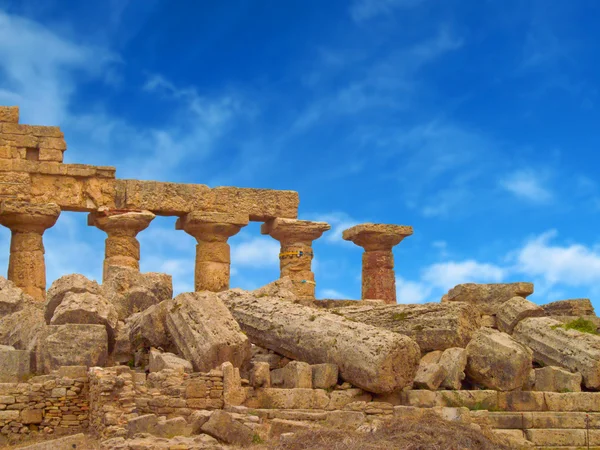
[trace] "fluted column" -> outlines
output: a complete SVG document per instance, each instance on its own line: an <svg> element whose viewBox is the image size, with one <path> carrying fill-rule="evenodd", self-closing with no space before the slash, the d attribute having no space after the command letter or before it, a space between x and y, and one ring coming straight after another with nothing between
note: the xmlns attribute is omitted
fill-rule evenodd
<svg viewBox="0 0 600 450"><path fill-rule="evenodd" d="M140 249L140 244L136 237L138 233L147 228L152 220L156 217L154 214L148 211L134 211L112 210L107 209L94 212L88 215L88 226L94 226L107 233L107 238L105 242L105 256L103 268L103 281L106 281L110 267L117 266L133 268L139 271Z"/></svg>
<svg viewBox="0 0 600 450"><path fill-rule="evenodd" d="M408 226L367 223L355 226L343 232L343 239L350 241L359 246L363 247L365 251L362 260L362 299L379 299L391 304L396 304L396 295L394 263L392 248L401 242L404 238L413 234L413 228Z"/></svg>
<svg viewBox="0 0 600 450"><path fill-rule="evenodd" d="M231 237L238 233L242 227L248 225L249 219L248 214L236 214L195 211L179 218L176 224L176 229L185 231L197 240L195 270L195 290L200 291L204 290L218 292L229 289L230 277L230 247L227 241Z"/></svg>
<svg viewBox="0 0 600 450"><path fill-rule="evenodd" d="M277 218L263 224L260 233L269 235L280 242L281 246L280 257L280 277L288 276L292 280L296 295L302 298L315 299L315 281L311 266L313 257L312 243L326 231L330 229L330 225L324 222L316 222L293 219Z"/></svg>
<svg viewBox="0 0 600 450"><path fill-rule="evenodd" d="M12 281L26 293L35 299L41 301L45 301L46 295L46 274L43 239L43 232L55 224L60 214L60 207L55 204L32 204L21 202L3 202L0 206L0 223L11 230L11 237L10 254L8 270L8 279Z"/></svg>

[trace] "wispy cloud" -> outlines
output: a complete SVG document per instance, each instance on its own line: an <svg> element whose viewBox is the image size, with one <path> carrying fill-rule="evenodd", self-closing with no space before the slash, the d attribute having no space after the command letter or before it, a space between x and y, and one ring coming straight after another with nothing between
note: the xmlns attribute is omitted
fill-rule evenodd
<svg viewBox="0 0 600 450"><path fill-rule="evenodd" d="M329 243L347 243L342 238L343 231L360 223L360 221L352 217L347 213L338 211L331 211L333 212L322 214L317 213L315 214L306 214L306 217L310 218L310 220L326 222L331 226L330 230L325 232L320 240Z"/></svg>
<svg viewBox="0 0 600 450"><path fill-rule="evenodd" d="M546 204L552 201L553 197L552 192L544 185L545 179L539 174L530 170L517 170L499 181L500 187L520 198L535 203Z"/></svg>
<svg viewBox="0 0 600 450"><path fill-rule="evenodd" d="M275 240L269 237L255 237L237 244L233 244L231 248L231 258L233 267L245 267L258 268L279 266L279 260L280 244Z"/></svg>
<svg viewBox="0 0 600 450"><path fill-rule="evenodd" d="M318 298L323 299L349 299L349 297L345 294L341 292L334 289L321 289L323 290L319 290L319 293Z"/></svg>
<svg viewBox="0 0 600 450"><path fill-rule="evenodd" d="M353 20L357 22L362 22L378 17L376 16L387 15L400 8L411 8L423 3L424 0L354 0L350 8L350 14Z"/></svg>

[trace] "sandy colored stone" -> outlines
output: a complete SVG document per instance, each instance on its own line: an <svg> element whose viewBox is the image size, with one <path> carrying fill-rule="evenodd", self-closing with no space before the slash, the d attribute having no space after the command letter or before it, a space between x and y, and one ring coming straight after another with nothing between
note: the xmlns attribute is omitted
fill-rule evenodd
<svg viewBox="0 0 600 450"><path fill-rule="evenodd" d="M292 282L292 291L301 299L315 299L315 279L312 270L313 251L312 246L313 241L321 237L323 233L331 229L330 225L324 222L317 222L302 220L278 218L262 224L260 234L269 235L280 242L280 278L289 277Z"/></svg>
<svg viewBox="0 0 600 450"><path fill-rule="evenodd" d="M13 123L17 124L19 121L19 106L0 106L0 123Z"/></svg>
<svg viewBox="0 0 600 450"><path fill-rule="evenodd" d="M311 366L312 370L312 382L313 388L318 389L329 389L333 387L337 384L339 375L339 370L337 365L333 364L323 363L325 364L315 364Z"/></svg>
<svg viewBox="0 0 600 450"><path fill-rule="evenodd" d="M61 303L55 310L50 323L51 325L74 324L95 324L104 325L106 329L108 340L108 351L112 352L115 342L115 335L118 319L115 308L102 296L87 292L79 293L67 292Z"/></svg>
<svg viewBox="0 0 600 450"><path fill-rule="evenodd" d="M451 347L465 347L480 325L480 313L468 304L462 303L438 303L383 305L366 305L359 301L356 306L336 308L335 313L352 320L385 329L411 337L417 342L422 352L428 352L434 350L444 350Z"/></svg>
<svg viewBox="0 0 600 450"><path fill-rule="evenodd" d="M562 323L553 319L540 317L525 319L516 326L513 335L515 339L533 350L534 360L546 365L563 367L573 372L582 373L585 386L590 389L600 389L600 336L594 335L573 330L567 330L562 327Z"/></svg>
<svg viewBox="0 0 600 450"><path fill-rule="evenodd" d="M544 317L546 314L543 308L529 301L522 297L514 297L499 306L496 316L498 329L503 332L510 334L513 332L515 326L523 319L531 317Z"/></svg>
<svg viewBox="0 0 600 450"><path fill-rule="evenodd" d="M283 387L288 389L299 388L313 389L312 380L312 369L309 364L301 361L292 361L285 366L282 370L283 374Z"/></svg>
<svg viewBox="0 0 600 450"><path fill-rule="evenodd" d="M534 390L538 391L553 392L580 392L583 379L581 373L573 373L559 367L548 366L541 368L535 369L535 379Z"/></svg>
<svg viewBox="0 0 600 450"><path fill-rule="evenodd" d="M520 388L526 383L532 364L532 358L531 351L515 340L510 335L488 328L482 328L476 332L471 341L466 347L467 359L466 374L471 381L486 388L504 391L508 391Z"/></svg>
<svg viewBox="0 0 600 450"><path fill-rule="evenodd" d="M27 298L26 294L12 282L0 276L0 319L4 316L11 314L23 308L23 304ZM27 299L31 300L33 299L29 298Z"/></svg>
<svg viewBox="0 0 600 450"><path fill-rule="evenodd" d="M46 297L46 273L43 240L42 236L46 229L51 228L56 222L60 213L60 209L57 204L34 205L28 203L1 201L0 206L0 224L11 230L11 246L8 270L8 279L12 281L27 294L39 301L44 301Z"/></svg>
<svg viewBox="0 0 600 450"><path fill-rule="evenodd" d="M495 284L480 284L472 283L460 284L451 289L443 299L442 302L464 302L472 304L478 307L483 314L495 315L499 307L505 302L516 296L525 298L533 293L534 289L533 283L521 282L503 284L499 283Z"/></svg>
<svg viewBox="0 0 600 450"><path fill-rule="evenodd" d="M43 419L43 409L26 409L21 411L20 418L20 422L26 425L33 424L38 424L42 423Z"/></svg>
<svg viewBox="0 0 600 450"><path fill-rule="evenodd" d="M241 332L240 328L225 305L216 294L208 292L197 292L181 294L171 301L167 307L166 318L167 329L178 352L191 362L196 371L206 372L229 360L236 367L240 367L250 360L250 343L246 335Z"/></svg>
<svg viewBox="0 0 600 450"><path fill-rule="evenodd" d="M108 338L105 325L67 324L48 326L45 331L45 335L40 340L36 356L36 367L38 372L48 373L62 366L68 366L72 365L92 367L105 365L108 354Z"/></svg>
<svg viewBox="0 0 600 450"><path fill-rule="evenodd" d="M41 335L46 326L43 315L42 304L34 300L27 296L28 300L24 301L21 309L13 313L0 318L0 344L14 346L16 349L33 351L37 345L39 336Z"/></svg>
<svg viewBox="0 0 600 450"><path fill-rule="evenodd" d="M422 357L420 363L423 364L437 364L439 361L443 353L444 352L440 350L436 350L427 353Z"/></svg>
<svg viewBox="0 0 600 450"><path fill-rule="evenodd" d="M354 385L369 391L379 393L390 392L411 384L415 374L420 356L418 345L412 340L405 336L358 322L348 320L340 316L317 309L290 303L273 298L250 298L245 295L240 295L240 290L230 290L219 295L231 311L234 317L253 342L295 360L304 361L310 364L329 363L338 365L341 377Z"/></svg>
<svg viewBox="0 0 600 450"><path fill-rule="evenodd" d="M287 276L284 276L255 290L250 292L253 297L274 297L283 300L291 301L291 302L304 304L300 298L296 294L294 290L294 284L291 278Z"/></svg>
<svg viewBox="0 0 600 450"><path fill-rule="evenodd" d="M167 308L172 303L168 300L152 306L139 313L134 314L127 318L125 323L126 327L129 331L129 339L134 350L143 348L154 347L159 347L169 351L173 347L166 326L166 320Z"/></svg>
<svg viewBox="0 0 600 450"><path fill-rule="evenodd" d="M145 414L137 417L133 417L127 421L127 434L129 437L133 437L138 434L143 433L148 433L152 434L156 428L158 421L158 417L154 414Z"/></svg>
<svg viewBox="0 0 600 450"><path fill-rule="evenodd" d="M250 384L255 388L260 388L262 387L267 388L271 386L270 377L270 365L266 362L255 362L253 365L250 376Z"/></svg>
<svg viewBox="0 0 600 450"><path fill-rule="evenodd" d="M187 373L193 372L192 364L188 361L172 353L168 352L164 353L152 348L149 353L149 364L148 368L151 373L160 371L165 369L182 370Z"/></svg>
<svg viewBox="0 0 600 450"><path fill-rule="evenodd" d="M357 225L344 231L342 235L343 239L350 241L359 246L363 247L365 251L362 258L362 299L381 299L390 304L396 304L396 295L394 263L392 248L401 242L404 238L413 234L413 229L409 226L365 223L365 224Z"/></svg>
<svg viewBox="0 0 600 450"><path fill-rule="evenodd" d="M81 293L88 293L96 295L102 295L103 293L97 282L90 280L84 276L79 274L71 274L60 277L53 282L49 290L48 290L44 316L47 324L49 325L56 309L61 303L68 293L80 294Z"/></svg>
<svg viewBox="0 0 600 450"><path fill-rule="evenodd" d="M32 372L32 369L30 364L31 356L31 352L26 350L17 350L13 349L0 349L0 383L14 383L24 381L29 377Z"/></svg>
<svg viewBox="0 0 600 450"><path fill-rule="evenodd" d="M462 382L465 378L465 370L467 362L467 354L464 348L449 348L444 351L439 360L439 364L446 370L446 376L439 387L447 389L457 390L461 388Z"/></svg>
<svg viewBox="0 0 600 450"><path fill-rule="evenodd" d="M167 274L150 272L148 273L141 273L137 270L129 267L119 266L111 266L107 269L106 278L102 285L102 293L107 299L116 309L119 320L124 320L135 313L142 312L154 305L166 300L172 299L173 293L172 276Z"/></svg>
<svg viewBox="0 0 600 450"><path fill-rule="evenodd" d="M134 350L130 340L130 328L122 321L118 321L114 334L114 346L112 350L109 354L109 365L117 364L127 364L134 359Z"/></svg>
<svg viewBox="0 0 600 450"><path fill-rule="evenodd" d="M445 368L439 364L433 363L421 363L418 368L413 384L414 388L419 389L427 389L431 391L436 391L447 376L447 372Z"/></svg>
<svg viewBox="0 0 600 450"><path fill-rule="evenodd" d="M217 410L212 413L208 421L202 425L201 430L206 433L228 444L244 446L251 445L254 434L253 430L246 426L234 420L230 414L221 410Z"/></svg>
<svg viewBox="0 0 600 450"><path fill-rule="evenodd" d="M544 310L548 316L556 315L557 316L579 316L596 315L592 304L589 299L570 299L568 300L561 300L542 305Z"/></svg>

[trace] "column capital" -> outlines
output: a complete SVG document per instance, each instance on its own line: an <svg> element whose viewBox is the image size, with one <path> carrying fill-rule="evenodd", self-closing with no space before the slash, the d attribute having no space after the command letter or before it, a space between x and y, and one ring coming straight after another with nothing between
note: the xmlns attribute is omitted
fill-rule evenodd
<svg viewBox="0 0 600 450"><path fill-rule="evenodd" d="M199 241L211 242L212 241L222 241L238 233L242 227L247 226L249 222L249 218L248 214L236 213L206 212L202 211L194 211L178 218L175 227L178 230L182 230L193 236Z"/></svg>
<svg viewBox="0 0 600 450"><path fill-rule="evenodd" d="M3 201L0 205L0 224L5 226L15 232L33 232L41 234L47 229L52 227L56 223L61 211L59 206L53 203L47 204L33 204L25 202L15 202Z"/></svg>
<svg viewBox="0 0 600 450"><path fill-rule="evenodd" d="M156 215L149 211L139 211L108 209L103 209L88 214L88 226L94 226L110 235L119 235L135 237L140 232L147 228Z"/></svg>
<svg viewBox="0 0 600 450"><path fill-rule="evenodd" d="M364 223L350 228L343 232L342 237L345 240L350 241L368 251L390 251L393 247L401 242L404 238L413 234L413 230L412 226L385 224Z"/></svg>
<svg viewBox="0 0 600 450"><path fill-rule="evenodd" d="M293 241L303 243L310 245L315 240L319 238L324 232L329 230L331 227L328 223L294 219L277 218L264 223L261 227L261 234L268 235L281 242L288 241Z"/></svg>

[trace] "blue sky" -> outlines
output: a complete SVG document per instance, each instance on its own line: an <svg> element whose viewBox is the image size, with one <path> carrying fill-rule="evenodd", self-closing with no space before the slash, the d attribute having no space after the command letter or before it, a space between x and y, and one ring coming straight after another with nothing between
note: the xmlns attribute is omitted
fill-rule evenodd
<svg viewBox="0 0 600 450"><path fill-rule="evenodd" d="M21 106L21 123L62 126L68 146L64 162L117 166L117 177L208 184L297 190L300 194L300 219L329 221L333 228L315 243L317 292L319 298L360 298L361 249L341 239L341 230L363 221L412 225L416 232L395 248L398 300L403 303L437 301L447 289L461 282L534 281L537 292L530 298L539 303L565 298L590 297L600 308L600 253L599 118L600 35L597 29L600 3L594 1L474 0L285 0L162 1L154 0L59 1L55 0L0 0L0 104ZM104 233L86 226L85 214L64 213L45 237L49 283L63 274L77 272L99 280L101 276ZM142 270L172 273L177 292L193 289L194 239L174 227L175 218L158 218L139 236L142 247ZM253 223L232 239L232 286L253 289L278 277L278 242L259 233L259 224ZM0 269L6 270L10 233L0 230Z"/></svg>

